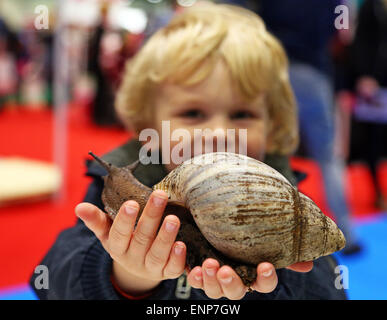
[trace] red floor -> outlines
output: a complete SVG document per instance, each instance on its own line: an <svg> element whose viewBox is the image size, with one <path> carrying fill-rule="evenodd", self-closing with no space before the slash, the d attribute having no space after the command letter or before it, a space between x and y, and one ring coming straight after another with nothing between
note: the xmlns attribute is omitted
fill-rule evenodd
<svg viewBox="0 0 387 320"><path fill-rule="evenodd" d="M90 180L84 176L85 170L84 160L89 158L87 151L91 150L97 154L102 154L127 140L130 136L122 130L114 129L103 129L93 125L74 108L69 118L68 152L67 157L68 173L64 187L65 197L57 200L49 200L37 203L0 208L0 287L27 282L30 275L45 253L53 243L59 231L75 223L74 207L82 200ZM53 138L52 129L53 117L50 111L39 112L25 111L8 111L0 113L0 156L9 156L16 155L39 160L53 161L52 148Z"/></svg>
<svg viewBox="0 0 387 320"><path fill-rule="evenodd" d="M82 200L90 179L84 176L85 170L84 160L88 158L88 151L92 150L95 154L102 154L125 142L130 136L121 129L110 129L98 127L92 124L83 109L72 107L69 118L69 134L67 140L67 177L64 186L65 196L58 200L48 200L35 203L0 208L0 287L14 285L27 282L35 267L53 243L58 233L65 228L75 223L74 207ZM53 137L52 131L53 117L50 111L9 110L0 113L0 156L9 156L16 155L33 159L48 161L53 161L52 149ZM347 190L348 195L354 214L361 215L377 211L372 206L374 199L374 192L369 182L369 172L362 166L353 166L348 172L348 181L351 188ZM320 174L317 166L311 161L303 159L292 159L292 165L309 173L309 177L300 185L300 189L314 200L326 214L331 215L326 209ZM387 164L382 173L387 182Z"/></svg>

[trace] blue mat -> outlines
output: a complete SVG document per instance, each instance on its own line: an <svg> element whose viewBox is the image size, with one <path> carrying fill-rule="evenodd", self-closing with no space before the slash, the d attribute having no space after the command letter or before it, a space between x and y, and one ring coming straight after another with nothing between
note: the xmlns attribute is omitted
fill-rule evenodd
<svg viewBox="0 0 387 320"><path fill-rule="evenodd" d="M339 253L334 254L340 265L344 265L348 270L348 288L346 291L349 299L354 300L387 300L387 215L381 215L379 214L365 220L359 220L355 221L355 229L364 248L362 252L353 256L345 256ZM19 286L0 290L0 300L36 300L37 298L33 291L26 285Z"/></svg>
<svg viewBox="0 0 387 320"><path fill-rule="evenodd" d="M34 292L30 288L28 285L21 285L19 286L11 287L0 291L0 300L37 300L37 298Z"/></svg>
<svg viewBox="0 0 387 320"><path fill-rule="evenodd" d="M348 287L347 293L350 300L387 300L387 214L378 214L369 219L361 221L355 221L355 227L360 241L363 246L363 251L358 254L351 256L344 256L339 252L334 254L340 264L348 268Z"/></svg>

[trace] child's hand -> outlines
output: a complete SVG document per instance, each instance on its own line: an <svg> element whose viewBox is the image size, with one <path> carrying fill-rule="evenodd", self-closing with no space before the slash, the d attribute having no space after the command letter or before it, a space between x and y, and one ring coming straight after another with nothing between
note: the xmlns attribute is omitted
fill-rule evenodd
<svg viewBox="0 0 387 320"><path fill-rule="evenodd" d="M179 277L184 271L186 256L186 248L183 242L174 242L180 226L179 218L170 214L165 218L158 234L157 232L167 201L167 194L162 191L154 191L150 197L134 230L136 218L139 211L139 204L134 201L128 201L123 204L113 222L108 218L106 214L97 207L89 203L80 203L75 209L77 216L82 219L88 228L94 233L113 260L113 275L118 286L124 291L133 295L142 294L156 287L162 280Z"/></svg>
<svg viewBox="0 0 387 320"><path fill-rule="evenodd" d="M195 288L199 288L205 291L206 295L211 298L216 299L223 297L233 300L238 300L243 298L246 293L248 288L244 285L242 281L235 271L230 267L225 265L219 268L219 263L217 260L209 258L203 262L202 267L198 266L192 269L188 276L188 281L191 286ZM257 267L257 279L251 288L261 293L270 293L275 289L278 283L277 275L274 266L269 263L265 262L259 264ZM309 272L313 267L313 262L301 262L292 265L286 268L299 272Z"/></svg>

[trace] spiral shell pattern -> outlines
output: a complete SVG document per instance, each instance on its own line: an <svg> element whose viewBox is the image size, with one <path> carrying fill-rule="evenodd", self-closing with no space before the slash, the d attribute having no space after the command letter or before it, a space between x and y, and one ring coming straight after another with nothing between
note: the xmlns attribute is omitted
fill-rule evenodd
<svg viewBox="0 0 387 320"><path fill-rule="evenodd" d="M285 267L296 262L313 260L321 256L330 254L345 247L345 239L341 231L331 219L324 215L311 199L296 190L284 176L263 162L238 154L222 152L204 154L188 160L172 171L159 183L154 186L154 190L161 189L168 193L170 202L177 203L189 209L199 229L212 246L225 255L238 261L255 265L265 261L273 263L276 268Z"/></svg>

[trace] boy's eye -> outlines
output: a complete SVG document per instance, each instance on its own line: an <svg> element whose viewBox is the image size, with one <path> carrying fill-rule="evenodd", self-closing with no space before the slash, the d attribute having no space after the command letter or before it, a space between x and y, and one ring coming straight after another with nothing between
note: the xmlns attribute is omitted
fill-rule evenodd
<svg viewBox="0 0 387 320"><path fill-rule="evenodd" d="M189 110L184 112L179 116L186 118L202 118L204 117L204 113L201 111L197 109L191 109L193 110Z"/></svg>
<svg viewBox="0 0 387 320"><path fill-rule="evenodd" d="M254 114L252 112L248 111L237 111L231 115L231 119L247 119L254 118Z"/></svg>

